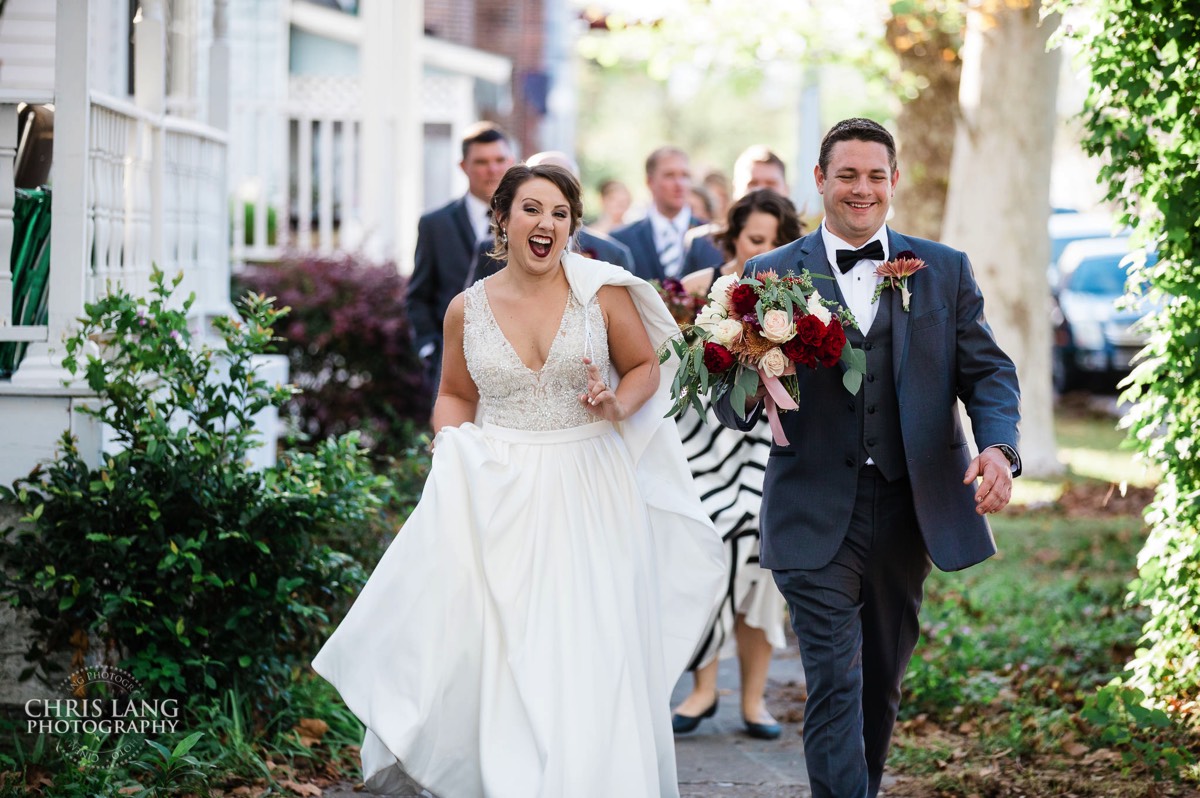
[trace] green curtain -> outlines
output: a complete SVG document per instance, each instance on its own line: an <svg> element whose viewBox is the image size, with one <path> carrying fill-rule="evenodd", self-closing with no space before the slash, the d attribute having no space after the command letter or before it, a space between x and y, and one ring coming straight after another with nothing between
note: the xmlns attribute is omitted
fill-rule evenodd
<svg viewBox="0 0 1200 798"><path fill-rule="evenodd" d="M11 257L13 288L12 324L17 325L45 325L48 321L48 298L50 257L51 191L46 188L29 190L17 189L14 208L14 236ZM9 377L21 362L27 346L24 342L0 342L0 377Z"/></svg>

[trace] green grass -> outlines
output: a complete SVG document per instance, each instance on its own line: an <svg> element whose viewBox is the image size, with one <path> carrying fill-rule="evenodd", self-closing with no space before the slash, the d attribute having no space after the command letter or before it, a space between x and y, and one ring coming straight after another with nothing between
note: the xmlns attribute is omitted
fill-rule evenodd
<svg viewBox="0 0 1200 798"><path fill-rule="evenodd" d="M976 778L960 779L944 754L948 746L964 761L997 763L996 780L1046 761L1045 777L1078 763L1063 754L1064 746L1081 739L1096 749L1099 732L1082 720L1080 713L1101 687L1121 674L1136 645L1148 613L1125 603L1130 583L1137 575L1137 557L1148 530L1136 509L1121 514L1088 508L1074 513L1070 502L1058 503L1068 485L1075 496L1103 495L1113 483L1153 486L1153 475L1136 463L1113 419L1074 408L1056 418L1060 456L1068 468L1062 480L1036 482L1019 478L1011 510L991 518L1000 553L985 563L958 573L933 572L928 580L922 615L922 638L906 676L897 741L889 763L899 771L926 779L913 795L1010 794L1011 781L997 793ZM1112 792L1089 792L1085 795L1133 795L1114 788Z"/></svg>

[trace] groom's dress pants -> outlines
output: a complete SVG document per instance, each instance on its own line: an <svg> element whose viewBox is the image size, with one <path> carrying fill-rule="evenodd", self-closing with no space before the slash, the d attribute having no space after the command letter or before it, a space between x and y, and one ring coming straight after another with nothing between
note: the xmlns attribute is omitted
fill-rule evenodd
<svg viewBox="0 0 1200 798"><path fill-rule="evenodd" d="M931 564L919 532L907 477L888 483L874 466L864 466L859 473L854 509L846 538L830 563L819 569L774 571L774 579L788 603L803 662L808 691L803 730L807 766L814 798L873 798L878 793L899 704L901 681L919 636L918 613Z"/></svg>

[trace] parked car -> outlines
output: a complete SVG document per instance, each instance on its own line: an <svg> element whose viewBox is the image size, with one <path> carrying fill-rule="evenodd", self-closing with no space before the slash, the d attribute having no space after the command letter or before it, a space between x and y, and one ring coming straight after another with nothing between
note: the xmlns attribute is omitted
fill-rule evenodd
<svg viewBox="0 0 1200 798"><path fill-rule="evenodd" d="M1058 282L1055 290L1052 317L1054 327L1053 380L1055 388L1060 394L1105 379L1109 385L1129 373L1133 361L1146 342L1146 335L1136 323L1157 307L1144 296L1128 303L1124 300L1130 268L1144 256L1151 266L1156 258L1153 252L1131 251L1129 237L1123 237L1074 241L1065 247L1058 263Z"/></svg>
<svg viewBox="0 0 1200 798"><path fill-rule="evenodd" d="M1047 274L1052 290L1058 286L1060 274L1059 260L1066 247L1074 241L1096 239L1109 239L1119 237L1127 237L1129 233L1128 228L1118 232L1117 224L1111 215L1101 212L1077 213L1077 212L1055 212L1050 215L1047 225L1050 244L1050 256Z"/></svg>

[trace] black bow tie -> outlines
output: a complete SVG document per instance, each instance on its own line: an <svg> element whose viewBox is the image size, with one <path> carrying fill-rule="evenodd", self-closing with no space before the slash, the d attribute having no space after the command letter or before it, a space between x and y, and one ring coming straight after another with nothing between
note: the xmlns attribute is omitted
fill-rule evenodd
<svg viewBox="0 0 1200 798"><path fill-rule="evenodd" d="M846 273L862 259L883 261L885 255L882 243L877 238L856 250L840 249L836 251L836 261L841 272Z"/></svg>

